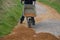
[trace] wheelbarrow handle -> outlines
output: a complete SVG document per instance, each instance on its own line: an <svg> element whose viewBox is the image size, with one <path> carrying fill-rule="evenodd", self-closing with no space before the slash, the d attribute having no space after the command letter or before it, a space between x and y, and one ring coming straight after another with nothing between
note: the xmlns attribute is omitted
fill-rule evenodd
<svg viewBox="0 0 60 40"><path fill-rule="evenodd" d="M35 0L33 4L35 7L36 2Z"/></svg>
<svg viewBox="0 0 60 40"><path fill-rule="evenodd" d="M21 2L22 5L24 0L19 1Z"/></svg>

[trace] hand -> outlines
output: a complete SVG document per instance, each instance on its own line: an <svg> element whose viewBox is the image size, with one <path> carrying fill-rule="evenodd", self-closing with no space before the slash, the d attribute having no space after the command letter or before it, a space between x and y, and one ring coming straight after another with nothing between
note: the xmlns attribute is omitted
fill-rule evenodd
<svg viewBox="0 0 60 40"><path fill-rule="evenodd" d="M21 4L23 5L22 1Z"/></svg>
<svg viewBox="0 0 60 40"><path fill-rule="evenodd" d="M23 2L21 1L22 6L23 4Z"/></svg>
<svg viewBox="0 0 60 40"><path fill-rule="evenodd" d="M35 0L34 3L34 7L36 3L36 2Z"/></svg>

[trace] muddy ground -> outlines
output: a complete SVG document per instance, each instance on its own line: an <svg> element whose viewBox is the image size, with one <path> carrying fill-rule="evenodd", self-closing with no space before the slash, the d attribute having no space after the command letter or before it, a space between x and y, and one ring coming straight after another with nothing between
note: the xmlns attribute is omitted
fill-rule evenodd
<svg viewBox="0 0 60 40"><path fill-rule="evenodd" d="M52 34L50 33L40 32L42 33L35 33L35 32L32 28L28 28L22 25L21 26L23 27L18 27L17 29L13 30L12 34L7 35L2 39L0 40L59 40L59 38L58 38Z"/></svg>

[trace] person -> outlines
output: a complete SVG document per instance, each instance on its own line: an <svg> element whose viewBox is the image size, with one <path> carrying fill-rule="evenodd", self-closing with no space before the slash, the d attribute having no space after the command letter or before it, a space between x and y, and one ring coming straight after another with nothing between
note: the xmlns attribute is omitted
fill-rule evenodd
<svg viewBox="0 0 60 40"><path fill-rule="evenodd" d="M24 6L25 4L29 4L33 5L33 2L35 6L36 0L25 0L21 0L21 3L24 1ZM24 19L25 18L23 14L21 18L20 21L21 19L20 23L22 24L24 20ZM34 17L31 17L32 21L33 21L33 25L35 25L35 21Z"/></svg>

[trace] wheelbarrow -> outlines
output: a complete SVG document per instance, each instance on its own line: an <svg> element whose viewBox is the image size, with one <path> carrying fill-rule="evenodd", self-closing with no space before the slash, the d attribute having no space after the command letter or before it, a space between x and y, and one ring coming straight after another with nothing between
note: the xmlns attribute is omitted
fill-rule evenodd
<svg viewBox="0 0 60 40"><path fill-rule="evenodd" d="M30 27L31 29L32 23L31 17L36 17L35 6L33 5L26 5L24 8L24 15L26 18L29 29Z"/></svg>

